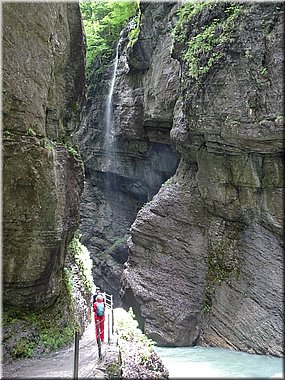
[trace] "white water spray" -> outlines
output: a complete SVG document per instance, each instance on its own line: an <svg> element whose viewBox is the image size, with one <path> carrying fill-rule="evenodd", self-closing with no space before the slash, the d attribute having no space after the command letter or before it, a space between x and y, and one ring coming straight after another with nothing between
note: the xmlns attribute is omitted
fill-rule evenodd
<svg viewBox="0 0 285 380"><path fill-rule="evenodd" d="M105 108L105 141L109 146L113 131L113 123L114 119L113 114L113 102L112 102L115 83L118 63L119 53L119 47L120 43L117 44L117 45L115 58L111 82Z"/></svg>

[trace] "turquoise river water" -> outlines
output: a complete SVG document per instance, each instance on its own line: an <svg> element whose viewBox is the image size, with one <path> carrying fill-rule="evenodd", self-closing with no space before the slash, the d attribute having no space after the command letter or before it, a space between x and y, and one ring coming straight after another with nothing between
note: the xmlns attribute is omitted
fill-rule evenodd
<svg viewBox="0 0 285 380"><path fill-rule="evenodd" d="M182 347L174 348L156 347L155 350L159 355L169 371L169 378L249 378L276 378L283 379L284 372L283 365L283 358L279 358L271 356L251 354L222 348L204 347L199 347Z"/></svg>

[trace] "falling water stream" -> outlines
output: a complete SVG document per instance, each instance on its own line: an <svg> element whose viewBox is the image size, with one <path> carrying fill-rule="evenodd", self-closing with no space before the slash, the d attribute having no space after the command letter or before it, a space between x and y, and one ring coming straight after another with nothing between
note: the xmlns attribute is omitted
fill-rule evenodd
<svg viewBox="0 0 285 380"><path fill-rule="evenodd" d="M109 90L105 108L105 142L107 145L107 149L109 144L110 145L113 129L113 95L116 77L117 68L118 64L119 52L120 40L116 48L116 54L114 62L113 71Z"/></svg>
<svg viewBox="0 0 285 380"><path fill-rule="evenodd" d="M169 371L169 379L186 378L268 378L283 378L283 359L266 355L251 354L243 352L220 348L208 347L200 347L181 347L175 348L157 347L155 349L161 358L164 364Z"/></svg>

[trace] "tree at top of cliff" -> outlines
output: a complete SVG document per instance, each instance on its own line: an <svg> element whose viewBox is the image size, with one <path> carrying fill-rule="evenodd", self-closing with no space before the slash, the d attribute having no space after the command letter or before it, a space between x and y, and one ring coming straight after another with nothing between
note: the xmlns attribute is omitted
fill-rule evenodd
<svg viewBox="0 0 285 380"><path fill-rule="evenodd" d="M107 56L109 57L113 52L114 46L119 37L121 31L129 19L136 14L138 7L138 1L109 1L81 1L80 6L87 42L87 53L86 58L87 66L87 70L95 59L100 55Z"/></svg>

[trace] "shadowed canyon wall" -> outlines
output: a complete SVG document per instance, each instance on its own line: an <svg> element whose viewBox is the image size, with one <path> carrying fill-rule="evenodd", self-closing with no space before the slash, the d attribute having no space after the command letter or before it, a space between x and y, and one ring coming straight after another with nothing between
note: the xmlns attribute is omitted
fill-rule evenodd
<svg viewBox="0 0 285 380"><path fill-rule="evenodd" d="M24 309L35 309L52 305L63 290L63 269L67 246L78 226L79 220L79 198L83 188L83 165L72 145L72 135L78 126L84 90L84 77L85 47L79 5L74 3L3 3L3 177L3 306L15 306Z"/></svg>
<svg viewBox="0 0 285 380"><path fill-rule="evenodd" d="M284 323L282 278L283 274L283 137L283 5L276 3L239 4L235 10L228 2L203 7L183 22L180 30L183 38L174 42L173 49L163 49L160 44L172 41L166 27L157 39L156 48L145 50L145 44L152 39L153 28L147 28L147 20L154 26L152 17L160 18L159 9L168 9L168 18L172 20L173 9L171 5L154 4L146 5L139 39L127 54L126 62L135 70L142 70L144 79L148 76L153 78L144 92L145 109L150 116L165 115L165 108L170 112L168 117L171 140L182 157L179 166L173 177L164 183L158 193L139 212L131 228L131 236L128 241L129 256L121 281L123 306L132 306L145 333L161 345L170 346L185 346L199 344L227 347L264 354L283 355L282 332ZM190 45L197 50L196 40L206 46L197 56L187 49ZM170 91L161 79L169 66ZM146 50L151 52L146 65L139 63ZM124 99L125 85L118 87L118 99ZM171 98L175 103L174 108L163 103ZM171 87L171 75L175 74L176 87ZM211 37L221 39L210 46ZM165 55L160 65L156 65L159 57ZM146 130L152 124L145 120ZM212 31L205 40L206 32ZM119 103L122 110L124 100ZM127 114L132 115L133 107Z"/></svg>
<svg viewBox="0 0 285 380"><path fill-rule="evenodd" d="M113 125L108 133L106 107L114 66L113 64L104 71L100 62L95 63L93 76L87 94L87 103L85 107L83 123L77 135L80 151L84 161L86 174L85 187L81 205L81 219L80 230L82 234L81 242L87 246L94 261L94 281L108 292L113 294L116 306L120 303L119 292L119 284L124 262L128 259L128 251L126 241L129 234L129 229L134 220L139 209L156 194L162 183L175 173L179 160L179 155L172 145L169 136L172 123L174 105L178 94L180 64L170 56L171 44L170 34L172 21L168 14L172 6L165 3L158 6L149 7L145 4L141 4L141 8L146 10L142 23L144 29L150 33L138 48L134 44L134 51L128 44L128 26L122 34L118 49L118 60L112 100L113 108Z"/></svg>

